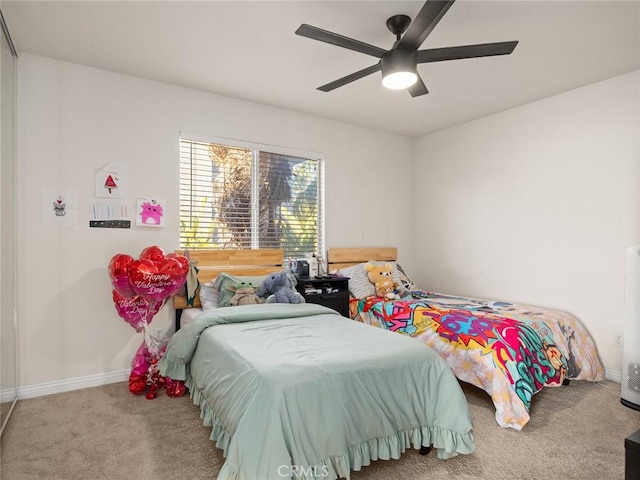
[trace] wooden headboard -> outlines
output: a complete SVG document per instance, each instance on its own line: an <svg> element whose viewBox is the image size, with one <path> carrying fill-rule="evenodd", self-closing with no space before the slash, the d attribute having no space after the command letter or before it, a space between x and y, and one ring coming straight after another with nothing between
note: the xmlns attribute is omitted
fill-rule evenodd
<svg viewBox="0 0 640 480"><path fill-rule="evenodd" d="M177 254L186 256L192 260L197 260L198 278L201 284L214 279L221 273L225 272L235 275L266 275L283 268L284 252L280 249L246 249L242 250L175 250ZM174 300L174 306L175 310L189 308L186 297L175 295ZM199 296L197 295L193 307L201 307Z"/></svg>
<svg viewBox="0 0 640 480"><path fill-rule="evenodd" d="M328 271L332 271L368 261L397 261L397 247L372 247L370 248L332 248L328 249L327 261L328 265Z"/></svg>

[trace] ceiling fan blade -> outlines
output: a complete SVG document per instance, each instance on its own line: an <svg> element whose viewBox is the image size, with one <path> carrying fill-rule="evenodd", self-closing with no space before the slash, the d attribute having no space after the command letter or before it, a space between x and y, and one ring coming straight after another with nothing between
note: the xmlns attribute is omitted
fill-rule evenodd
<svg viewBox="0 0 640 480"><path fill-rule="evenodd" d="M316 89L320 90L324 92L328 92L342 86L369 75L381 69L381 63L376 64L346 76L322 86Z"/></svg>
<svg viewBox="0 0 640 480"><path fill-rule="evenodd" d="M397 47L410 50L417 50L435 27L454 2L456 0L427 0L420 11L413 20L399 42Z"/></svg>
<svg viewBox="0 0 640 480"><path fill-rule="evenodd" d="M472 45L449 47L421 50L417 51L417 63L425 63L460 59L501 55L506 55L512 53L519 41L510 41L508 42L502 42Z"/></svg>
<svg viewBox="0 0 640 480"><path fill-rule="evenodd" d="M418 78L416 83L407 89L411 96L415 97L427 94L429 93L428 90L419 74L418 73Z"/></svg>
<svg viewBox="0 0 640 480"><path fill-rule="evenodd" d="M347 37L328 31L305 24L303 24L294 32L298 35L352 50L379 58L381 58L387 51L381 48Z"/></svg>

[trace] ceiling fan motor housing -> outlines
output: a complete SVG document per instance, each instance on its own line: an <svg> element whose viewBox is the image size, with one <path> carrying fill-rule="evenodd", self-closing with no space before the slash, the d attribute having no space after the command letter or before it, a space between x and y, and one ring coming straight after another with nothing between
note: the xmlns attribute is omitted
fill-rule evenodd
<svg viewBox="0 0 640 480"><path fill-rule="evenodd" d="M381 57L381 68L383 77L396 72L410 72L417 73L417 54L415 50L409 50L397 48L389 51Z"/></svg>

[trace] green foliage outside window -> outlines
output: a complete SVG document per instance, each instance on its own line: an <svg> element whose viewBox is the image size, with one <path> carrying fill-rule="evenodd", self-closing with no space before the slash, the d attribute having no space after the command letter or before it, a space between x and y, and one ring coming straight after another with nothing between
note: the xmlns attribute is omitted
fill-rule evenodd
<svg viewBox="0 0 640 480"><path fill-rule="evenodd" d="M321 161L227 145L181 140L181 208L180 229L181 247L189 248L284 248L286 256L300 256L306 253L320 252L322 247L321 198Z"/></svg>

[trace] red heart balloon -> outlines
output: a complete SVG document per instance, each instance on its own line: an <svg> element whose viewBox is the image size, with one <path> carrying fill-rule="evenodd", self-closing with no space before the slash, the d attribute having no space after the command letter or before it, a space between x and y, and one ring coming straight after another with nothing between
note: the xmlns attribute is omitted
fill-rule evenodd
<svg viewBox="0 0 640 480"><path fill-rule="evenodd" d="M186 392L186 387L184 381L174 380L169 377L166 377L166 385L167 395L172 398L176 398L181 396Z"/></svg>
<svg viewBox="0 0 640 480"><path fill-rule="evenodd" d="M128 383L130 392L136 395L140 395L146 389L147 381L146 374L142 375L138 375L130 374Z"/></svg>
<svg viewBox="0 0 640 480"><path fill-rule="evenodd" d="M130 265L134 260L130 255L122 254L116 254L111 258L108 268L110 278L113 288L124 297L129 298L133 297L135 293L130 283L128 273L128 269Z"/></svg>
<svg viewBox="0 0 640 480"><path fill-rule="evenodd" d="M190 264L189 260L186 256L180 255L173 253L169 253L168 255L167 253L167 258L173 258L177 260L188 270L190 266Z"/></svg>
<svg viewBox="0 0 640 480"><path fill-rule="evenodd" d="M162 302L156 302L150 301L139 295L135 295L131 298L127 298L121 295L117 290L113 290L112 296L116 310L121 318L122 318L139 332L141 331L145 324L150 324L154 315L159 311L162 306Z"/></svg>
<svg viewBox="0 0 640 480"><path fill-rule="evenodd" d="M128 269L129 279L133 289L137 294L142 296L151 301L157 302L161 302L177 292L185 282L189 267L175 258L171 258L163 257L162 261L154 261L147 259L142 259L132 262Z"/></svg>
<svg viewBox="0 0 640 480"><path fill-rule="evenodd" d="M165 254L162 248L155 246L151 246L142 250L139 257L141 259L145 259L150 260L156 262L161 262L165 260Z"/></svg>

